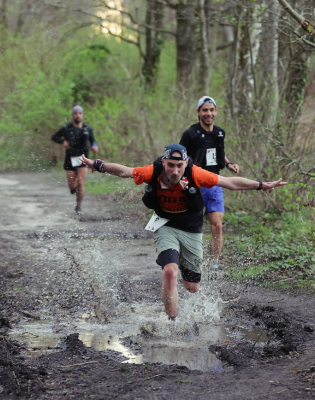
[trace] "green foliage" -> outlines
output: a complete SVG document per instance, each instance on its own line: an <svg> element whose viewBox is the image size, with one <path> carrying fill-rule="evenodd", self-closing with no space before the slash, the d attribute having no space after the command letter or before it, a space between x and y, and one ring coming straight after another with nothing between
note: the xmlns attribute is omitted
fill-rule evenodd
<svg viewBox="0 0 315 400"><path fill-rule="evenodd" d="M67 56L61 72L70 80L72 80L71 85L74 102L79 103L93 102L98 98L103 98L104 94L102 89L110 83L110 73L107 72L108 59L111 52L104 41L98 40L98 41L86 44L71 52Z"/></svg>
<svg viewBox="0 0 315 400"><path fill-rule="evenodd" d="M0 147L1 169L10 168L20 168L22 159L24 168L37 168L48 164L51 155L47 141L47 135L51 136L56 120L62 120L65 114L63 109L70 106L72 102L70 82L61 78L51 70L49 74L44 70L47 66L41 63L35 56L33 46L33 41L24 41L20 39L22 51L8 51L0 64L1 73L8 68L8 63L13 66L12 75L7 83L8 86L2 101L4 105L1 114L0 126L1 138Z"/></svg>
<svg viewBox="0 0 315 400"><path fill-rule="evenodd" d="M307 286L313 283L315 276L315 240L311 222L302 220L293 213L278 217L274 214L265 213L260 217L236 212L233 217L227 216L226 220L227 230L233 229L234 235L227 235L223 252L233 267L230 270L230 275L233 279L242 280L251 279L266 285L286 282L285 285Z"/></svg>
<svg viewBox="0 0 315 400"><path fill-rule="evenodd" d="M240 175L253 179L261 179L265 181L272 181L281 178L289 183L286 187L276 188L273 192L247 193L228 193L227 200L227 205L233 204L247 210L259 209L263 206L268 209L273 208L279 213L295 210L296 211L304 207L310 208L314 207L314 181L312 177L297 172L303 165L305 170L310 169L313 164L313 150L311 137L302 143L295 139L297 135L296 126L289 125L284 102L282 109L278 114L276 126L269 129L264 120L264 115L267 105L262 102L257 109L248 110L247 114L239 117L238 122L243 129L235 130L235 120L225 119L224 123L227 134L226 145L226 153L230 159L233 153L233 161L240 165ZM224 169L222 174L233 175Z"/></svg>
<svg viewBox="0 0 315 400"><path fill-rule="evenodd" d="M120 154L122 148L124 148L126 144L126 134L121 133L121 125L127 110L127 105L115 98L104 97L100 103L92 107L90 106L85 107L86 121L93 127L102 157L106 159L117 160L121 160Z"/></svg>
<svg viewBox="0 0 315 400"><path fill-rule="evenodd" d="M60 162L63 157L63 148L52 143L50 138L57 129L71 118L70 111L74 103L81 103L85 111L85 122L93 127L100 150L99 158L134 166L148 163L161 154L165 145L179 140L183 131L196 121L196 101L203 93L198 93L194 83L183 93L178 92L176 86L176 42L169 37L158 38L160 57L156 85L149 90L145 84L141 66L143 61L136 46L92 30L81 31L62 44L39 27L29 35L21 37L9 37L9 42L0 61L2 104L0 126L0 169L19 168L23 159L23 168L47 168L53 158ZM268 128L268 107L273 95L269 87L264 87L258 102L251 102L245 112L239 110L231 119L226 89L229 84L230 58L225 56L231 50L216 52L209 92L217 101L220 108L215 122L227 131L226 152L229 158L240 164L242 176L255 179L272 180L281 176L290 182L287 187L277 189L272 193L226 193L227 209L238 209L256 211L267 209L279 214L287 212L303 213L314 218L314 178L302 177L297 171L296 163L286 157L287 153L303 165L310 167L311 146L307 143L299 146L296 139L294 122L288 125L288 111L292 105L287 98L280 102L276 123L272 133ZM303 96L303 89L308 70L301 62L298 66L301 79L294 82L291 88L294 100L300 102ZM224 16L233 23L237 22L235 14ZM92 184L88 190L99 191L101 186ZM126 37L134 34L125 28ZM257 72L258 87L262 79ZM222 174L231 175L225 169ZM258 6L259 13L265 9Z"/></svg>
<svg viewBox="0 0 315 400"><path fill-rule="evenodd" d="M10 49L6 54L0 69L7 78L8 86L2 89L6 94L3 99L2 118L0 122L1 139L0 143L1 169L20 167L20 160L23 159L23 167L33 169L46 168L54 157L61 161L63 149L52 143L50 139L53 133L62 125L71 119L70 111L73 104L80 103L85 109L85 122L93 127L100 150L99 156L109 161L113 161L137 164L149 163L161 153L168 142L179 140L180 135L190 121L186 118L181 128L177 126L179 118L174 118L179 104L183 101L179 98L174 101L175 85L175 49L173 44L166 45L166 51L161 53L161 64L156 90L146 91L139 73L136 48L127 44L105 36L89 42L72 39L65 48L49 52L45 49L46 39L38 33L32 38L19 40L19 48L14 51ZM8 61L12 67L11 76L7 68ZM68 49L71 44L74 50Z"/></svg>

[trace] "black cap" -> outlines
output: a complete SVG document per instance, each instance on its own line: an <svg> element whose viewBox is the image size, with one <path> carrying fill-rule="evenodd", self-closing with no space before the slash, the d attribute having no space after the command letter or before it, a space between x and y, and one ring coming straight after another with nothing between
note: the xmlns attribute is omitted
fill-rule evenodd
<svg viewBox="0 0 315 400"><path fill-rule="evenodd" d="M165 159L182 160L186 161L188 157L187 155L187 151L185 147L177 143L175 143L165 147L165 151L163 157ZM171 155L175 152L178 152L182 155L180 156L173 156Z"/></svg>

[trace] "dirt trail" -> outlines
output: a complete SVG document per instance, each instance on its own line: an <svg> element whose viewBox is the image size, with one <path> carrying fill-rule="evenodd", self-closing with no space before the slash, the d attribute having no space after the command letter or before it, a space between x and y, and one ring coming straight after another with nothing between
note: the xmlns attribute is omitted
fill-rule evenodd
<svg viewBox="0 0 315 400"><path fill-rule="evenodd" d="M73 398L118 399L175 399L295 399L315 398L314 334L315 320L314 310L315 298L309 295L274 291L227 282L223 272L204 282L202 290L195 298L186 294L180 289L181 312L177 325L170 325L164 315L160 297L161 269L156 265L152 234L143 230L147 217L146 210L138 201L127 194L118 198L86 195L83 207L83 216L74 216L74 197L69 195L65 184L56 182L49 174L26 174L4 174L0 175L1 299L0 322L0 398L69 399ZM179 347L174 348L175 338L181 340L183 357L179 356ZM128 359L141 364L123 363ZM207 329L213 337L207 339ZM43 355L31 357L32 353Z"/></svg>

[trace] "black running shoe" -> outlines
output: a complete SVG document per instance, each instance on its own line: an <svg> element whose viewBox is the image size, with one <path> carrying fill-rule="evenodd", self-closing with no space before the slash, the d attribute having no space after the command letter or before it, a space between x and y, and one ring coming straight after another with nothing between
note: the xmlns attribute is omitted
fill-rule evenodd
<svg viewBox="0 0 315 400"><path fill-rule="evenodd" d="M77 205L75 208L75 211L77 214L81 214L82 212L81 207Z"/></svg>
<svg viewBox="0 0 315 400"><path fill-rule="evenodd" d="M72 194L76 194L77 190L77 188L73 188L75 189L70 189L70 193Z"/></svg>

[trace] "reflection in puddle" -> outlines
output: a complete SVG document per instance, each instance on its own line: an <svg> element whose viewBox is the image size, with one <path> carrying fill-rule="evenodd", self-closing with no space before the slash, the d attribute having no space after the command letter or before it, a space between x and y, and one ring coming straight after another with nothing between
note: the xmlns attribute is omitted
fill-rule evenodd
<svg viewBox="0 0 315 400"><path fill-rule="evenodd" d="M254 328L256 329L250 330L243 325L239 325L235 326L232 333L230 333L230 336L237 339L242 339L244 338L248 340L252 341L258 346L262 346L267 343L270 339L270 338L266 331L260 327L258 327Z"/></svg>
<svg viewBox="0 0 315 400"><path fill-rule="evenodd" d="M142 354L135 354L126 346L121 343L121 338L113 336L107 333L81 332L79 338L87 347L91 347L99 351L112 350L121 353L127 360L124 362L137 364L148 363L160 363L168 365L176 365L185 366L191 370L210 371L222 372L222 363L204 346L192 346L182 341L181 346L160 345L149 343L144 346L140 346ZM52 335L47 333L45 336L33 334L29 332L22 333L12 332L9 336L17 340L21 343L21 348L28 356L37 357L45 353L54 352L59 350L60 340L65 336L58 334Z"/></svg>
<svg viewBox="0 0 315 400"><path fill-rule="evenodd" d="M142 355L136 355L133 353L125 346L121 342L122 337L113 336L112 334L104 333L84 332L80 332L79 338L87 347L91 347L99 351L112 350L116 351L120 353L128 359L127 362L139 364L143 363L142 362Z"/></svg>
<svg viewBox="0 0 315 400"><path fill-rule="evenodd" d="M244 336L247 339L255 342L258 344L262 344L266 343L270 339L266 331L265 331L261 328L257 328L251 331L250 331L244 327L238 327L238 328Z"/></svg>
<svg viewBox="0 0 315 400"><path fill-rule="evenodd" d="M161 363L169 365L176 364L181 366L185 366L191 370L208 371L213 371L220 372L223 370L221 361L217 359L217 357L206 348L188 347L186 346L180 347L166 346L162 348L153 347L147 348L143 356L143 362L150 363Z"/></svg>
<svg viewBox="0 0 315 400"><path fill-rule="evenodd" d="M138 340L135 352L141 351L141 354L135 354L127 347L121 343L121 338L106 334L97 334L89 332L89 333L80 333L79 338L87 347L92 347L98 350L114 350L122 354L127 358L126 363L142 364L145 363L160 363L168 365L172 365L176 364L181 366L185 366L191 370L210 371L215 371L220 372L222 369L222 365L215 355L208 350L209 343L201 343L198 341L195 345L184 341L176 344L158 344L152 340L148 341L144 340Z"/></svg>
<svg viewBox="0 0 315 400"><path fill-rule="evenodd" d="M191 370L214 371L220 372L222 368L221 362L207 349L211 343L217 343L219 339L226 336L223 326L200 327L196 337L195 325L191 331L186 323L170 323L164 320L163 327L160 320L154 321L160 328L157 337L144 338L139 330L140 326L133 327L133 332L128 326L114 325L108 326L93 324L81 320L74 330L79 333L79 339L88 347L101 351L111 350L119 353L127 359L123 362L136 364L149 363L160 363L168 365L176 365L185 366ZM50 319L23 324L22 330L12 330L9 335L20 342L21 348L27 356L37 357L45 353L61 350L61 341L66 335L73 332L70 328L70 324L63 321L62 325L68 325L68 334L53 333L56 327ZM155 325L146 321L146 327ZM182 333L180 341L178 332ZM212 340L208 340L210 332ZM116 332L123 332L118 336ZM173 336L172 340L169 335Z"/></svg>
<svg viewBox="0 0 315 400"><path fill-rule="evenodd" d="M38 335L28 332L21 333L14 331L10 333L10 337L20 342L20 348L25 351L26 355L33 357L38 357L44 354L54 352L59 349L59 343L62 335L45 334L43 337L43 334Z"/></svg>
<svg viewBox="0 0 315 400"><path fill-rule="evenodd" d="M178 318L175 323L167 320L165 314L153 319L144 318L136 323L131 324L122 319L108 325L89 323L88 318L93 317L93 313L82 314L80 319L73 321L60 321L58 326L53 319L48 318L38 321L24 324L20 330L13 330L9 333L10 337L19 341L26 355L36 357L48 352L61 351L61 340L71 333L77 332L81 341L88 347L101 351L111 350L119 353L127 359L123 362L138 364L147 363L151 364L156 363L184 366L191 370L223 372L221 361L208 349L210 345L233 341L238 341L244 339L249 340L258 345L262 345L269 340L267 333L259 327L252 330L247 329L245 325L241 324L234 326L232 331L221 324L213 321L206 323L202 320L197 322L189 318ZM64 328L62 333L54 333L59 326Z"/></svg>

